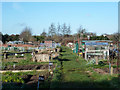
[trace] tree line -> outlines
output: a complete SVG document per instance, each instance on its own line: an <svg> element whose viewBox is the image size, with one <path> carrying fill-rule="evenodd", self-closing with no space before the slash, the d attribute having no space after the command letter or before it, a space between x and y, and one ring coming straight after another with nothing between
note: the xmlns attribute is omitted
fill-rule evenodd
<svg viewBox="0 0 120 90"><path fill-rule="evenodd" d="M71 34L72 30L71 31L71 26L66 24L67 23L64 23L61 25L58 23L56 27L54 23L50 23L52 24L48 27L48 34L45 30L44 28L42 32L40 35L32 35L32 29L28 27L25 27L20 34L15 34L17 35L12 34L12 35L5 34L3 35L0 31L0 39L1 39L3 43L5 43L9 41L18 41L18 40L26 42L37 42L39 43L44 41L45 40L54 40L55 42L59 42L65 44L66 41L70 41L77 40L77 38L83 39L96 40L109 40L109 38L108 37L103 35L99 36L95 35L97 34L92 32L87 32L87 30L80 25L78 29L77 28L77 33L73 34ZM116 40L117 38L116 34L117 36L116 32L111 39L112 40Z"/></svg>

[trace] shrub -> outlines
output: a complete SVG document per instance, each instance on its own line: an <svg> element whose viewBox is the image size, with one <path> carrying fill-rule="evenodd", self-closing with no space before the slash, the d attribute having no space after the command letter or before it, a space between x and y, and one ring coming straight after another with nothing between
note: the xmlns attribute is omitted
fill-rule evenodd
<svg viewBox="0 0 120 90"><path fill-rule="evenodd" d="M105 65L103 61L99 61L98 64L98 65L103 66Z"/></svg>

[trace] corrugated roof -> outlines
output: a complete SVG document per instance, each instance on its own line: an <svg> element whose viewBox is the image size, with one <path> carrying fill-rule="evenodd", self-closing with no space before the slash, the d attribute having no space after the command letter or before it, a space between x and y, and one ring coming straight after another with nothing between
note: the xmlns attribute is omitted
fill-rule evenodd
<svg viewBox="0 0 120 90"><path fill-rule="evenodd" d="M85 42L86 45L109 45L108 42Z"/></svg>
<svg viewBox="0 0 120 90"><path fill-rule="evenodd" d="M111 42L113 41L107 40L82 40L82 42Z"/></svg>

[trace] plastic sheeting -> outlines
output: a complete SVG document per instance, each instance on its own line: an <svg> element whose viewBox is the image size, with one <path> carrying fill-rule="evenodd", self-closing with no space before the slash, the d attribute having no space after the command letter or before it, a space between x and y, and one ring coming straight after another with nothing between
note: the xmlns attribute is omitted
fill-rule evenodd
<svg viewBox="0 0 120 90"><path fill-rule="evenodd" d="M85 45L110 45L106 42L86 42Z"/></svg>

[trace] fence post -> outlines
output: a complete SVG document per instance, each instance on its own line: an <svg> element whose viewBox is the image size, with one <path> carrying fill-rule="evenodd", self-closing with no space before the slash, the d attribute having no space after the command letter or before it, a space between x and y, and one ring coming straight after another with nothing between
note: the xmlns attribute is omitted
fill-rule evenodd
<svg viewBox="0 0 120 90"><path fill-rule="evenodd" d="M111 67L111 75L113 75L113 67Z"/></svg>

